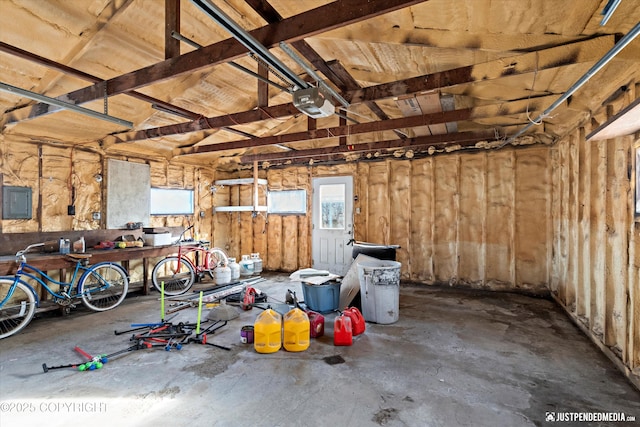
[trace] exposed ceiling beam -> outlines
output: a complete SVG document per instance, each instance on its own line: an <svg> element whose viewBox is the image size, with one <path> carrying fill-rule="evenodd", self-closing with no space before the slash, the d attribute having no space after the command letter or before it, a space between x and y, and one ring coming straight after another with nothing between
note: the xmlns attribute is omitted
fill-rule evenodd
<svg viewBox="0 0 640 427"><path fill-rule="evenodd" d="M361 88L357 82L340 63L336 61L332 61L332 65L340 72L338 74L304 39L292 42L292 46L342 92ZM267 0L245 0L267 23L280 22L283 18L271 5ZM365 103L379 119L384 120L389 118L387 114L373 101ZM405 138L405 135L394 130L400 138ZM345 125L344 121L345 117L340 117L340 124Z"/></svg>
<svg viewBox="0 0 640 427"><path fill-rule="evenodd" d="M0 91L6 92L20 97L24 97L42 102L49 103L65 109L73 111L95 118L107 121L125 127L129 128L133 127L133 123L104 113L102 113L89 109L73 104L66 103L57 99L52 98L8 84L0 82Z"/></svg>
<svg viewBox="0 0 640 427"><path fill-rule="evenodd" d="M93 23L83 28L81 35L82 39L73 45L59 60L63 63L68 64L72 64L89 51L95 48L95 40L100 39L97 35L104 34L111 26L111 22L124 15L129 8L134 3L134 0L124 0L116 4L112 4L111 7L104 7L95 17ZM46 71L43 75L39 76L37 85L29 85L30 90L40 93L46 93L48 89L54 88L58 82L63 76ZM31 118L31 113L35 114L36 109L32 107L21 108L22 118L27 119ZM60 107L51 105L44 103L39 104L42 111L59 111ZM14 114L10 115L6 114L0 118L0 123L4 123L13 117L16 122L16 117L20 117L20 115ZM67 102L69 101L61 97L62 101ZM98 79L100 83L104 79Z"/></svg>
<svg viewBox="0 0 640 427"><path fill-rule="evenodd" d="M320 33L375 17L423 2L424 0L344 0L330 3L283 20L248 32L253 37L267 48L276 47L280 41L291 42ZM162 62L106 80L106 89L104 84L98 84L80 89L60 96L67 102L80 104L99 99L106 95L111 96L127 92L183 74L210 67L236 59L248 53L246 48L235 39L231 38L222 41ZM35 116L47 114L49 109L43 108Z"/></svg>
<svg viewBox="0 0 640 427"><path fill-rule="evenodd" d="M202 131L216 131L221 128L265 120L302 114L292 103L288 103L275 106L258 108L243 112L210 118L202 117L196 120L189 122L170 125L149 129L121 133L105 137L101 142L102 147L106 148L110 145L166 136Z"/></svg>
<svg viewBox="0 0 640 427"><path fill-rule="evenodd" d="M32 53L0 41L0 51L31 61L56 70L66 74L74 76L94 83L100 83L104 81L98 77L82 71ZM169 110L175 111L192 120L199 118L201 115L156 98L147 95L136 91L127 92L128 95L145 102L162 106ZM52 108L60 109L60 107L52 106ZM15 120L10 120L10 122L15 122Z"/></svg>
<svg viewBox="0 0 640 427"><path fill-rule="evenodd" d="M353 104L436 89L442 89L460 84L471 83L508 76L531 73L537 71L560 68L566 65L597 60L614 45L614 36L604 36L597 38L489 62L381 84L359 89L353 89L345 92L345 97ZM106 146L113 144L174 135L228 126L239 125L271 118L279 118L299 114L298 110L290 104L275 106L217 117L201 118L192 122L177 124L107 136L102 142Z"/></svg>
<svg viewBox="0 0 640 427"><path fill-rule="evenodd" d="M358 83L339 62L333 61L327 65L332 75L333 74L339 81L343 82L343 91L356 90L360 89L361 87ZM365 105L381 120L386 120L390 118L375 101L365 101ZM396 131L397 136L402 139L407 137L403 134Z"/></svg>
<svg viewBox="0 0 640 427"><path fill-rule="evenodd" d="M171 33L175 32L180 33L180 0L164 0L165 4L165 41L164 39L165 47L165 59L169 59L180 55L180 41L174 38Z"/></svg>
<svg viewBox="0 0 640 427"><path fill-rule="evenodd" d="M201 153L262 146L277 144L283 144L308 140L332 138L344 136L421 126L440 123L463 121L471 118L471 109L458 110L386 120L339 126L328 128L316 129L300 132L257 138L185 148L175 150L176 155L196 154Z"/></svg>
<svg viewBox="0 0 640 427"><path fill-rule="evenodd" d="M250 6L268 23L272 23L280 21L284 18L280 15L277 11L268 1L264 0L244 0Z"/></svg>
<svg viewBox="0 0 640 427"><path fill-rule="evenodd" d="M484 132L460 132L453 134L447 134L431 135L412 138L408 138L404 140L397 139L367 143L363 143L351 145L339 145L330 147L300 150L293 152L285 152L250 155L245 155L241 157L241 163L251 163L255 161L263 161L284 160L296 158L308 158L360 152L364 151L397 149L401 148L408 149L412 147L427 147L432 146L437 149L441 149L453 144L466 145L474 145L479 141L496 140L494 131L486 131Z"/></svg>
<svg viewBox="0 0 640 427"><path fill-rule="evenodd" d="M577 42L538 51L473 65L434 73L427 76L422 76L406 79L400 82L393 82L364 88L347 92L342 95L351 103L357 103L370 100L394 97L426 90L434 90L462 84L496 79L503 77L541 71L553 68L598 60L614 45L615 39L613 34L583 41Z"/></svg>

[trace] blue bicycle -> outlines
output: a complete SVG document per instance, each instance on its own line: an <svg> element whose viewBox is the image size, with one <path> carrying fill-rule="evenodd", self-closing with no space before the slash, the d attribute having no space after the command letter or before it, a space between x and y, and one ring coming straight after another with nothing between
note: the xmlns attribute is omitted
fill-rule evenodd
<svg viewBox="0 0 640 427"><path fill-rule="evenodd" d="M35 247L43 246L44 243L30 245L16 254L19 265L15 275L0 277L0 339L8 337L18 332L27 326L35 315L36 308L39 304L38 295L31 283L37 283L52 296L53 302L68 310L75 307L74 302L81 299L84 305L94 311L105 311L117 307L126 297L129 284L127 273L124 268L117 264L109 262L103 262L89 266L88 258L92 255L84 254L69 254L69 258L74 260L76 264L70 282L54 280L43 271L27 263L25 254ZM55 285L59 288L55 292L49 285Z"/></svg>

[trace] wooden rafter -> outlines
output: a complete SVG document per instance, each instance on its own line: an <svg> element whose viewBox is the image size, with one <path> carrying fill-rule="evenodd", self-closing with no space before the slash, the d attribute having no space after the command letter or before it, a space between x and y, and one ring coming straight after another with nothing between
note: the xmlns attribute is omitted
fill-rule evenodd
<svg viewBox="0 0 640 427"><path fill-rule="evenodd" d="M269 24L280 21L284 18L280 15L277 11L268 1L264 0L245 0L246 3L253 9Z"/></svg>
<svg viewBox="0 0 640 427"><path fill-rule="evenodd" d="M434 90L461 84L497 79L503 77L541 71L573 64L594 61L599 59L615 44L614 36L603 36L597 38L564 45L524 54L473 65L406 79L400 82L392 82L350 91L343 94L344 98L353 103L404 95L426 90Z"/></svg>
<svg viewBox="0 0 640 427"><path fill-rule="evenodd" d="M495 134L492 130L482 132L460 132L453 134L445 134L431 135L412 138L408 138L404 140L397 139L367 143L362 143L351 145L343 145L321 148L298 150L294 152L288 152L272 153L252 155L245 155L241 157L241 163L252 163L255 161L262 161L289 160L296 158L311 158L332 156L338 154L342 155L352 153L381 150L400 149L400 148L407 149L418 147L424 148L433 147L436 149L443 149L452 144L456 144L462 146L467 146L474 145L481 141L495 140Z"/></svg>
<svg viewBox="0 0 640 427"><path fill-rule="evenodd" d="M422 126L439 123L454 122L471 119L471 109L457 110L430 114L378 121L324 128L267 137L258 138L186 148L176 150L176 154L184 155L227 150L296 142L314 139L323 139L390 130Z"/></svg>
<svg viewBox="0 0 640 427"><path fill-rule="evenodd" d="M293 104L289 103L268 107L263 107L242 112L215 117L200 117L199 119L189 122L136 131L117 134L108 136L101 141L101 145L105 148L116 143L122 143L160 137L200 131L209 131L214 132L220 128L237 125L301 114Z"/></svg>
<svg viewBox="0 0 640 427"><path fill-rule="evenodd" d="M436 89L442 89L460 84L471 83L508 76L530 73L536 71L558 69L567 64L595 61L613 46L614 36L605 36L593 39L515 56L472 66L464 67L358 89L353 89L343 93L354 104ZM248 123L275 118L282 118L300 113L291 103L284 104L216 117L203 118L190 122L137 131L133 131L107 136L103 141L103 146L120 143L180 134Z"/></svg>
<svg viewBox="0 0 640 427"><path fill-rule="evenodd" d="M169 59L180 55L180 41L172 37L172 32L174 31L178 33L180 32L180 0L165 0L165 59Z"/></svg>
<svg viewBox="0 0 640 427"><path fill-rule="evenodd" d="M426 0L350 0L331 3L248 32L259 42L267 48L275 47L281 40L290 42L343 26L355 23L420 3ZM65 94L59 97L76 104L81 104L101 98L106 95L111 96L124 93L187 73L221 64L240 57L246 53L246 48L235 39L230 38L174 58L169 59L135 71L106 80L106 89L103 83L87 87ZM46 107L35 106L36 112L26 116L35 117L49 113L50 109Z"/></svg>
<svg viewBox="0 0 640 427"><path fill-rule="evenodd" d="M68 75L74 76L94 83L100 83L104 81L96 76L90 74L65 65L10 45L0 41L0 51L31 61L56 70ZM135 91L131 91L126 94L142 101L162 106L169 110L175 111L185 117L189 117L195 120L201 116L196 113L142 93ZM53 106L48 106L51 108L60 108Z"/></svg>

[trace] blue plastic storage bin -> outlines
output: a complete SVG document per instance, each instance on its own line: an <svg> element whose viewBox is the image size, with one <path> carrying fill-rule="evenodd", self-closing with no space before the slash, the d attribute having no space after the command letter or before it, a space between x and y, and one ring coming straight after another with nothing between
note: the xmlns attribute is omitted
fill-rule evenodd
<svg viewBox="0 0 640 427"><path fill-rule="evenodd" d="M302 283L304 302L309 309L320 313L327 313L338 309L340 297L340 289L341 283L333 281L318 285L314 285L303 282Z"/></svg>

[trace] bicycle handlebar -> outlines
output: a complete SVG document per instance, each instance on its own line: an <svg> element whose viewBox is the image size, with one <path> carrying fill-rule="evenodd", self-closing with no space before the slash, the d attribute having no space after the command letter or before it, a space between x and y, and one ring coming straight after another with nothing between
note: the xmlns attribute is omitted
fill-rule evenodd
<svg viewBox="0 0 640 427"><path fill-rule="evenodd" d="M179 236L178 238L174 243L174 244L178 244L183 241L183 237L186 232L194 228L194 225L191 225L185 229Z"/></svg>
<svg viewBox="0 0 640 427"><path fill-rule="evenodd" d="M24 249L16 253L16 257L19 257L24 259L24 254L25 254L30 250L33 248L43 246L46 244L44 243L37 243L28 246Z"/></svg>

